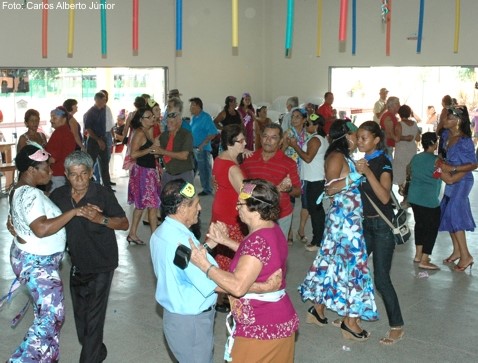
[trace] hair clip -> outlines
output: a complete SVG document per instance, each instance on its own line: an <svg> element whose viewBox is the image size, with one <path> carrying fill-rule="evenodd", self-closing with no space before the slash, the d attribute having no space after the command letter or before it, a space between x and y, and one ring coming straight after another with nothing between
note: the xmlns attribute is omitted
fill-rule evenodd
<svg viewBox="0 0 478 363"><path fill-rule="evenodd" d="M191 183L187 182L186 183L182 188L181 187L180 194L184 197L189 198L193 198L195 194L195 188Z"/></svg>
<svg viewBox="0 0 478 363"><path fill-rule="evenodd" d="M252 195L253 191L257 185L256 184L248 183L244 183L242 187L239 196L240 199L246 200L250 198L251 198L265 204L272 206L272 204L268 202L261 199L257 198Z"/></svg>

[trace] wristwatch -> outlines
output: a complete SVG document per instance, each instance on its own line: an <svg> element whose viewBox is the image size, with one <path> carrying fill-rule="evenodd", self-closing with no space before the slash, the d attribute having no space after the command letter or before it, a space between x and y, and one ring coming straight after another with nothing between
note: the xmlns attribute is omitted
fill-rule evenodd
<svg viewBox="0 0 478 363"><path fill-rule="evenodd" d="M108 217L104 217L102 223L103 225L107 226L108 222L109 222L109 218Z"/></svg>

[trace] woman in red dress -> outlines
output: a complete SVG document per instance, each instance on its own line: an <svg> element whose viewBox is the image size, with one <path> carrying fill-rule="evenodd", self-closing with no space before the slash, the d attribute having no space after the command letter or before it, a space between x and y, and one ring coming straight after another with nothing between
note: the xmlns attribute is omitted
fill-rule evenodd
<svg viewBox="0 0 478 363"><path fill-rule="evenodd" d="M239 244L243 239L246 231L244 231L245 225L240 221L236 207L237 199L244 177L240 168L238 158L244 151L246 142L242 125L233 124L224 127L221 136L221 146L224 151L215 159L212 172L216 189L215 196L212 207L212 215L211 222L223 222L227 227L229 237L234 240ZM223 270L228 271L231 260L234 255L234 251L222 245L218 245L215 250L216 255L215 257L219 267ZM221 293L218 297L218 303L215 310L222 312L227 312L229 308L223 301L225 296Z"/></svg>

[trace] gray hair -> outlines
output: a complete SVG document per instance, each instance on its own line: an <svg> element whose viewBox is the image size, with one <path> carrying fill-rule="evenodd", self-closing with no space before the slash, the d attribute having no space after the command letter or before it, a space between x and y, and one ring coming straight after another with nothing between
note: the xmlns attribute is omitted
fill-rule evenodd
<svg viewBox="0 0 478 363"><path fill-rule="evenodd" d="M392 96L388 98L386 104L387 108L388 108L395 105L399 105L400 103L399 98L397 97Z"/></svg>
<svg viewBox="0 0 478 363"><path fill-rule="evenodd" d="M288 105L292 107L292 108L300 106L299 105L299 100L297 96L292 96L294 97L289 97L286 102L286 105Z"/></svg>
<svg viewBox="0 0 478 363"><path fill-rule="evenodd" d="M178 97L173 97L168 100L168 104L170 104L175 108L182 114L183 110L183 101ZM169 109L168 112L171 112Z"/></svg>
<svg viewBox="0 0 478 363"><path fill-rule="evenodd" d="M70 167L75 166L83 165L88 169L86 170L91 171L93 168L93 161L89 154L85 152L80 150L76 150L67 156L64 163L64 167L67 172L68 172Z"/></svg>

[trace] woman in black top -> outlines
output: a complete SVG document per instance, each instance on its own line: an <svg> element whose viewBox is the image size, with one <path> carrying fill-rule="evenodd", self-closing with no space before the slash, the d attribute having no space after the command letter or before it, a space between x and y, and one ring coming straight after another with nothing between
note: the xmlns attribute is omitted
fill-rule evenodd
<svg viewBox="0 0 478 363"><path fill-rule="evenodd" d="M228 96L225 100L225 105L223 110L218 114L214 120L216 126L220 131L226 126L232 124L238 124L242 125L243 121L240 113L236 109L237 105L237 99L233 96Z"/></svg>
<svg viewBox="0 0 478 363"><path fill-rule="evenodd" d="M393 286L390 276L390 272L395 244L392 230L380 216L370 202L369 197L390 221L393 216L393 209L390 198L392 183L392 165L386 153L384 143L384 137L379 125L373 121L366 121L359 127L357 138L358 149L365 154L364 159L357 161L357 171L367 177L362 183L360 189L362 196L364 219L363 224L364 234L368 255L373 254L374 278L376 288L382 296L388 317L390 329L387 335L379 341L383 345L392 345L403 338L404 334L403 326L404 324L397 295Z"/></svg>
<svg viewBox="0 0 478 363"><path fill-rule="evenodd" d="M127 239L128 243L133 243L141 245L146 244L137 237L137 229L143 210L147 208L151 232L153 233L157 227L157 211L159 207L159 196L160 192L158 172L156 166L155 158L159 153L159 141L153 138L153 126L155 118L150 108L139 108L131 121L132 128L135 129L130 147L131 157L137 162L131 167L128 189L128 203L135 206L132 219L130 231Z"/></svg>

